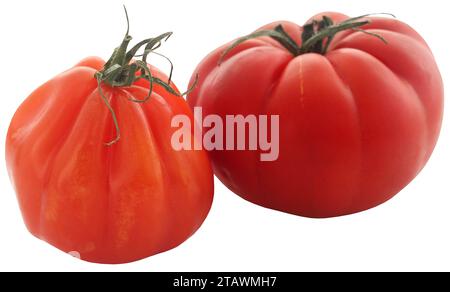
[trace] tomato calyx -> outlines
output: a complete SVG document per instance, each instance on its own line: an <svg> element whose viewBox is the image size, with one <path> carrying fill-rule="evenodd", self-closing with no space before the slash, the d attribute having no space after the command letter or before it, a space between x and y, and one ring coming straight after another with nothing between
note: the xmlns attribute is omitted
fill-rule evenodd
<svg viewBox="0 0 450 292"><path fill-rule="evenodd" d="M130 27L128 13L125 5L124 8L127 24L127 30L124 38L120 46L115 49L112 55L101 70L95 73L95 77L98 83L98 89L99 93L111 114L116 131L116 136L112 141L105 143L108 147L120 141L120 130L115 112L110 103L103 93L102 84L108 85L111 87L127 87L131 86L137 81L141 79L148 80L150 84L148 93L146 97L142 99L129 99L131 102L144 103L150 99L153 89L155 83L161 86L170 93L177 96L182 96L188 94L196 85L197 79L191 88L186 92L182 94L179 93L171 87L171 81L173 70L173 63L165 56L154 51L161 46L163 41L167 41L173 33L169 32L164 33L156 37L143 40L128 50L132 38L129 34ZM157 77L153 76L147 62L149 54L155 54L162 57L168 61L171 67L169 76L167 82ZM144 52L138 56L138 51L144 47ZM135 60L136 57L140 57L140 60Z"/></svg>
<svg viewBox="0 0 450 292"><path fill-rule="evenodd" d="M331 43L335 36L340 32L347 30L351 30L367 34L377 38L387 44L387 42L381 35L367 31L360 28L370 23L370 21L363 19L372 15L370 14L360 16L348 19L335 25L331 18L327 16L323 16L321 21L315 20L303 26L302 39L302 45L299 49L299 55L309 53L316 53L324 55L326 54ZM389 15L396 17L390 14Z"/></svg>
<svg viewBox="0 0 450 292"><path fill-rule="evenodd" d="M347 30L351 30L367 34L377 38L387 44L387 41L380 35L362 29L362 27L370 23L370 20L365 19L365 18L374 14L369 14L347 19L340 23L335 24L331 18L327 16L323 16L321 20L313 20L309 23L303 26L302 39L302 46L298 45L287 32L286 32L281 24L277 26L272 30L261 30L240 38L230 45L222 54L219 60L220 65L227 54L242 43L248 40L261 37L269 37L275 40L290 52L294 57L309 53L326 54L333 39L338 33ZM394 15L385 13L380 14L386 14L395 17Z"/></svg>

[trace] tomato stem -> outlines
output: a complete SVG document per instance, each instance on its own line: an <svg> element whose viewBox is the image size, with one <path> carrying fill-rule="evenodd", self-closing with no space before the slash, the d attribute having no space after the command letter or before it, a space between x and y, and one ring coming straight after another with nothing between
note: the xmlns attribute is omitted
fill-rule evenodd
<svg viewBox="0 0 450 292"><path fill-rule="evenodd" d="M302 41L302 45L299 49L299 55L307 53L318 53L324 55L327 53L329 46L336 35L338 33L349 29L360 32L365 33L378 38L382 41L387 44L387 41L380 35L366 31L360 28L370 23L370 20L361 20L368 16L366 15L348 19L338 24L334 24L331 18L324 16L321 21L314 20L309 24L305 25L303 28Z"/></svg>
<svg viewBox="0 0 450 292"><path fill-rule="evenodd" d="M177 96L182 96L190 92L196 84L196 82L186 93L180 94L170 86L173 69L173 64L170 59L163 55L154 51L161 46L162 41L167 41L173 32L167 32L153 38L149 38L142 41L137 44L128 51L128 47L133 37L129 36L130 25L128 13L125 5L124 8L127 24L127 30L124 38L120 46L115 49L112 55L101 70L95 73L95 77L98 82L98 89L101 96L112 116L116 130L116 137L105 145L110 146L116 143L120 140L120 130L116 115L113 108L108 100L103 93L102 84L106 84L112 87L128 87L132 85L137 81L143 79L148 80L150 84L147 96L143 99L128 99L133 102L140 103L147 102L150 98L153 91L154 82L161 86L170 93ZM164 58L169 62L171 67L169 77L167 82L153 76L147 62L148 55L152 53L158 55ZM137 55L138 51L144 47L144 53ZM141 60L132 60L136 57L141 57Z"/></svg>
<svg viewBox="0 0 450 292"><path fill-rule="evenodd" d="M316 53L324 55L327 53L330 45L335 36L340 32L347 30L351 30L367 34L377 38L387 44L387 41L380 35L366 31L361 28L371 22L363 19L374 14L368 14L348 19L340 23L334 24L333 20L327 16L323 16L321 20L313 20L309 23L303 26L302 39L302 45L300 46L296 43L288 33L286 33L281 24L277 26L272 30L266 30L258 31L238 39L227 48L222 54L219 60L219 64L221 64L226 55L232 50L242 43L248 40L260 37L268 36L280 43L285 48L295 57L301 55L309 53ZM394 15L385 13L380 14L386 14L395 17Z"/></svg>

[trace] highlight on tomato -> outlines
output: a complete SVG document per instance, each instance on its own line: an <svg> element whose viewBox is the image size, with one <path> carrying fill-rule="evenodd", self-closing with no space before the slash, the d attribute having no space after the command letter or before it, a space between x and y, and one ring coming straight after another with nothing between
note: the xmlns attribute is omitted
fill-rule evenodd
<svg viewBox="0 0 450 292"><path fill-rule="evenodd" d="M198 85L188 96L188 103L192 108L201 107L204 115L219 115L223 120L226 115L256 115L279 116L279 158L272 162L260 161L260 151L210 151L214 172L228 188L245 199L262 206L302 216L317 218L340 216L363 211L383 203L398 193L417 176L431 156L439 135L443 112L443 82L432 53L425 41L413 28L394 18L365 16L350 18L342 14L329 12L316 15L303 26L284 21L269 24L248 35L224 45L209 54L197 67L194 76L199 75Z"/></svg>
<svg viewBox="0 0 450 292"><path fill-rule="evenodd" d="M141 259L176 247L193 234L200 226L208 214L213 198L213 174L206 152L185 150L175 151L171 146L171 137L173 133L170 122L173 116L181 114L193 119L190 109L171 79L156 68L146 63L147 59L172 33L167 33L145 40L128 50L131 38L127 30L125 38L106 63L98 57L87 58L74 67L58 75L34 91L21 105L12 119L6 141L6 158L8 171L16 192L26 226L32 234L65 252L79 256L83 260L99 263L125 263ZM137 55L143 47L143 55Z"/></svg>

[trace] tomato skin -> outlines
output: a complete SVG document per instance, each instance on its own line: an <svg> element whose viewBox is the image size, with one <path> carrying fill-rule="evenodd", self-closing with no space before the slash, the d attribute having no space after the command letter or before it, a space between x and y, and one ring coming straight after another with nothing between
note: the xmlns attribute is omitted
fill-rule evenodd
<svg viewBox="0 0 450 292"><path fill-rule="evenodd" d="M214 172L227 187L245 199L262 206L306 217L323 218L346 215L370 209L390 199L407 185L422 169L430 157L439 136L443 112L443 83L432 53L420 35L407 25L395 19L381 18L370 18L371 23L363 27L366 31L381 34L388 44L375 37L350 30L339 33L333 41L326 55L310 53L295 57L274 40L265 37L246 41L231 51L218 67L218 62L222 54L233 42L224 45L207 56L193 73L200 75L198 86L188 97L190 107L202 107L203 115L216 114L225 119L225 115L280 115L280 142L279 159L273 162L261 162L259 151L210 151ZM275 22L259 29L272 29L279 24L301 46L302 27L290 22ZM345 20L347 16L337 13L322 13L311 19L317 19L325 14L331 17L335 23Z"/></svg>
<svg viewBox="0 0 450 292"><path fill-rule="evenodd" d="M31 233L65 252L78 252L83 260L100 263L124 263L134 261L171 249L182 243L198 229L208 214L213 198L213 174L207 154L202 151L175 151L171 146L172 127L170 122L173 115L184 114L193 119L192 113L183 98L172 95L156 84L149 102L141 104L131 102L127 98L144 99L148 93L149 83L142 80L127 88L114 88L103 86L103 91L115 110L122 134L120 141L109 147L104 144L115 138L115 130L111 116L99 93L94 75L105 63L98 58L88 58L41 86L24 101L17 111L11 122L6 141L6 160L10 177L16 191L25 223ZM164 74L151 66L152 75L167 79Z"/></svg>

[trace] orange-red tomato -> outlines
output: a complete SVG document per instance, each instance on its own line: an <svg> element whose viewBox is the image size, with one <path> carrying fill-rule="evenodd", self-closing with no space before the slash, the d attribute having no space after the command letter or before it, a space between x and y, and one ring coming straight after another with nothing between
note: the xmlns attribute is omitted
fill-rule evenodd
<svg viewBox="0 0 450 292"><path fill-rule="evenodd" d="M394 196L418 174L432 154L440 131L443 109L443 86L440 74L430 49L420 35L409 26L395 19L369 17L351 21L371 20L369 24L359 25L366 33L349 29L336 34L326 53L297 49L303 47L302 35L306 28L290 22L278 22L265 26L258 31L272 30L280 24L294 43L294 49L289 50L289 42L282 36L286 45L266 36L248 39L229 51L231 43L224 45L207 56L194 72L200 76L198 85L187 99L191 107L201 106L204 115L216 114L225 119L225 115L280 115L279 159L273 162L260 162L260 154L253 151L211 151L214 171L221 181L233 191L247 200L266 207L308 217L330 217L354 213L379 205ZM325 14L336 24L346 21L349 17L335 13L325 13L312 18L321 22ZM228 51L219 67L218 63L225 51ZM373 34L383 37L386 43ZM316 42L320 47L325 43Z"/></svg>
<svg viewBox="0 0 450 292"><path fill-rule="evenodd" d="M115 111L121 131L121 139L114 145L106 146L105 142L113 140L116 134L111 115L101 97L94 74L103 68L104 62L98 58L88 58L76 66L48 81L28 97L14 115L8 132L6 144L6 157L9 174L15 188L26 225L32 234L66 252L77 252L83 260L102 263L123 263L141 259L171 249L183 242L200 227L210 208L213 196L213 176L207 154L201 151L174 151L171 145L171 118L179 113L193 118L190 110L183 98L167 92L163 87L155 84L150 99L142 104L131 102L129 98L144 99L149 91L149 81L141 80L128 87L113 87L102 85L103 92ZM152 75L167 80L165 75L151 66Z"/></svg>

